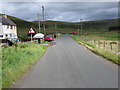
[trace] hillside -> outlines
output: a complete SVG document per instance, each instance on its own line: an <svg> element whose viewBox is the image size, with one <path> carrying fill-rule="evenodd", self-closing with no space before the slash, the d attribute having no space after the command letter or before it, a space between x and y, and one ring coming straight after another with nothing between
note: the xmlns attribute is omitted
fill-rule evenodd
<svg viewBox="0 0 120 90"><path fill-rule="evenodd" d="M84 33L93 32L98 32L109 31L109 28L114 26L115 27L116 27L118 23L118 19L108 19L110 20L105 20L93 21L89 21L83 22L83 31ZM57 32L66 33L68 33L72 31L76 31L77 33L77 29L80 28L80 24L79 22L73 23L66 22L54 21L45 21L46 32L49 33L54 33L56 32L55 25L56 22L57 26L56 24L57 30ZM23 37L27 35L28 33L28 29L29 31L30 27L33 27L37 33L38 31L38 23L37 21L31 22L26 21L12 16L8 16L8 18L12 20L13 22L17 24L18 34L18 35L22 35ZM43 23L41 20L40 24L41 22L41 32L43 32Z"/></svg>
<svg viewBox="0 0 120 90"><path fill-rule="evenodd" d="M109 28L112 27L118 27L118 19L110 19L106 20L102 20L94 21L89 21L83 22L83 30L85 33L90 32L98 32L109 31ZM57 25L57 30L60 32L64 32L64 33L68 32L66 33L73 31L77 31L78 27L80 29L81 22L80 24L80 22L72 23L67 22L53 21L46 21L45 24L46 22L46 26L49 32L50 29L51 32L55 30L55 22ZM35 23L38 23L36 20ZM111 29L114 30L114 29L115 28ZM120 30L120 27L119 28Z"/></svg>
<svg viewBox="0 0 120 90"><path fill-rule="evenodd" d="M90 21L84 22L84 28L86 29L90 29L99 30L108 31L110 27L117 26L118 26L118 19L109 19L105 20L101 20L95 21Z"/></svg>

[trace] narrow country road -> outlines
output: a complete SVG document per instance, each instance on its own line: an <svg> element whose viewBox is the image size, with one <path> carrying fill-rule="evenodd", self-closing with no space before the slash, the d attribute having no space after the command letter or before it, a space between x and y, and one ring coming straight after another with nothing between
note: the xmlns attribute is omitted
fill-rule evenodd
<svg viewBox="0 0 120 90"><path fill-rule="evenodd" d="M88 50L83 46L74 41L74 40L67 35L62 35L54 41L56 44L48 48L44 56L38 62L30 71L27 76L26 76L15 84L14 86L13 84L13 88L118 88L118 66L103 58L94 54L89 50Z"/></svg>

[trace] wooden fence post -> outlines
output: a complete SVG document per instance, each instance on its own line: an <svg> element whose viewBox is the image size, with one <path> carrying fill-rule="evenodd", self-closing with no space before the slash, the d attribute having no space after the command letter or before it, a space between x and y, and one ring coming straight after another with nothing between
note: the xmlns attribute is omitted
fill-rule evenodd
<svg viewBox="0 0 120 90"><path fill-rule="evenodd" d="M100 48L100 40L98 40L99 46Z"/></svg>
<svg viewBox="0 0 120 90"><path fill-rule="evenodd" d="M112 44L110 44L111 48L111 52L112 50Z"/></svg>
<svg viewBox="0 0 120 90"><path fill-rule="evenodd" d="M94 46L95 44L95 38L94 40Z"/></svg>
<svg viewBox="0 0 120 90"><path fill-rule="evenodd" d="M104 42L104 50L105 48L105 40Z"/></svg>

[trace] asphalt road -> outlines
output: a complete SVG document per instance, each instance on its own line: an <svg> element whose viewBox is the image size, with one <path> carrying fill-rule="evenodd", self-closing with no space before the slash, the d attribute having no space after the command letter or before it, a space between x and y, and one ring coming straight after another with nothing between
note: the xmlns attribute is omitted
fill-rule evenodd
<svg viewBox="0 0 120 90"><path fill-rule="evenodd" d="M44 56L38 62L30 71L28 74L14 85L13 88L118 88L118 66L103 58L94 54L89 50L88 50L83 46L74 41L74 40L67 35L63 35L55 40L56 44L48 48Z"/></svg>

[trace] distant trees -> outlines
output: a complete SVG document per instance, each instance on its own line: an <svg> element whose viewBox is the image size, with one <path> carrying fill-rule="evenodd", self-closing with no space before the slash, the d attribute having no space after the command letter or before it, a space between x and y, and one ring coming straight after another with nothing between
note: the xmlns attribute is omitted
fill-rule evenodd
<svg viewBox="0 0 120 90"><path fill-rule="evenodd" d="M110 26L109 29L109 31L113 31L120 30L120 26Z"/></svg>

